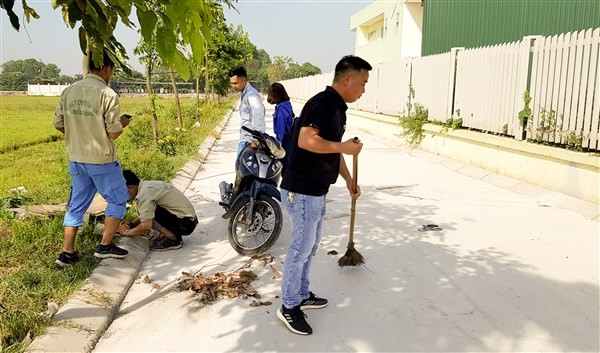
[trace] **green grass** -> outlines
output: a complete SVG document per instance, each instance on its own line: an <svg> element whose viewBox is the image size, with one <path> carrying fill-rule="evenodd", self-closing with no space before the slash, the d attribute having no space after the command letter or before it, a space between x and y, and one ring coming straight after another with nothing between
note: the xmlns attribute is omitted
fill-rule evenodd
<svg viewBox="0 0 600 353"><path fill-rule="evenodd" d="M2 168L0 182L0 197L4 197L9 189L23 186L29 191L27 196L33 199L31 203L42 204L54 204L65 202L69 195L69 189L70 177L67 172L68 157L63 141L56 141L24 147L0 155L0 164Z"/></svg>
<svg viewBox="0 0 600 353"><path fill-rule="evenodd" d="M80 265L58 271L52 265L62 246L62 217L54 218L30 218L23 220L1 220L0 227L5 230L11 229L12 236L3 238L0 242L0 301L8 310L0 315L0 337L2 341L2 352L21 352L25 347L22 342L26 336L38 336L50 323L49 317L42 315L47 311L47 302L64 303L71 293L78 289L100 261L91 255L100 237L92 235L92 225L87 226L77 240L77 248L86 255Z"/></svg>
<svg viewBox="0 0 600 353"><path fill-rule="evenodd" d="M61 138L61 134L56 130L52 124L55 109L60 97L38 97L16 96L0 96L0 153L14 149L42 142L52 141Z"/></svg>
<svg viewBox="0 0 600 353"><path fill-rule="evenodd" d="M3 312L0 308L0 352L22 352L27 346L22 342L29 336L36 337L52 322L43 315L49 301L62 305L70 295L79 288L99 262L92 255L100 237L92 234L93 225L87 226L76 241L76 247L84 256L83 261L72 268L57 271L52 264L62 249L62 217L13 219L5 212L0 212L0 304L9 310ZM27 204L38 204L67 202L70 188L70 177L67 172L68 158L62 135L58 141L46 138L53 135L52 119L57 98L37 97L2 97L0 119L2 132L0 146L11 146L0 150L0 201L7 196L9 189L21 186L27 187ZM124 168L133 170L143 179L170 180L185 163L196 155L199 146L222 118L233 102L225 100L222 105L201 105L200 126L195 128L195 103L193 99L182 99L184 130L178 129L174 100L158 99L159 138L172 143L160 145L154 144L149 109L149 102L147 98L121 98L121 110L134 116L130 124L116 141L119 160ZM11 131L4 133L9 120ZM27 119L24 115L36 118ZM36 106L34 110L26 108ZM35 124L28 120L37 120Z"/></svg>
<svg viewBox="0 0 600 353"><path fill-rule="evenodd" d="M121 110L134 116L130 124L116 141L119 160L124 168L134 170L140 177L148 179L170 180L175 174L196 152L198 147L214 127L222 118L228 106L218 107L211 105L201 105L200 127L194 128L195 104L193 99L182 99L182 110L185 132L177 130L178 126L175 107L172 100L158 99L159 109L159 137L172 136L175 140L175 156L166 156L153 141L151 122L151 116L148 110L149 102L148 98L121 98ZM68 157L62 136L60 141L39 143L33 145L21 144L19 148L0 152L0 165L3 166L0 179L0 198L7 196L7 191L13 188L24 186L29 192L27 196L32 199L27 204L56 204L68 201L70 177L67 172ZM25 105L22 98L31 98L34 104L47 97L3 97L3 110L17 111L12 105L19 107ZM47 105L48 111L45 120L38 122L52 127L53 106ZM13 124L10 129L20 131L29 130L29 124ZM44 129L39 129L40 136L46 133ZM14 131L13 136L26 135ZM30 141L35 141L33 134ZM14 105L10 99L15 98Z"/></svg>

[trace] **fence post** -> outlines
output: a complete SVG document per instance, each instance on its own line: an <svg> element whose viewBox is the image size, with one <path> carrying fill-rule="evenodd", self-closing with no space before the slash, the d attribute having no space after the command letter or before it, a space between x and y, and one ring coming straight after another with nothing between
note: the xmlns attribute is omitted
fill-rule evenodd
<svg viewBox="0 0 600 353"><path fill-rule="evenodd" d="M458 53L466 48L462 47L455 47L450 50L451 55L450 56L451 60L448 81L449 82L448 91L449 96L447 99L447 118L453 118L454 116L455 86L456 88L456 72L458 64L457 59Z"/></svg>
<svg viewBox="0 0 600 353"><path fill-rule="evenodd" d="M518 124L518 129L515 129L515 140L524 140L526 137L527 120L532 117L527 117L521 122L518 118L520 110L518 110L519 105L524 109L523 94L524 96L525 91L530 91L531 81L532 56L531 49L536 39L543 38L539 35L527 35L529 36L524 36L521 42L519 52L519 60L517 70L515 100L515 102L521 101L523 104L515 104L516 110L514 113L515 124ZM532 106L530 102L530 109Z"/></svg>

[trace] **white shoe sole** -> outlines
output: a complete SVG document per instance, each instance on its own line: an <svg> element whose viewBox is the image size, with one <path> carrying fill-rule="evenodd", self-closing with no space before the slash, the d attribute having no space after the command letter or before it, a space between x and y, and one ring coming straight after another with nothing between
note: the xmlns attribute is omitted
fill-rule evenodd
<svg viewBox="0 0 600 353"><path fill-rule="evenodd" d="M94 253L94 256L98 258L104 259L109 258L116 258L121 259L126 257L128 255L126 254L124 255L108 254Z"/></svg>
<svg viewBox="0 0 600 353"><path fill-rule="evenodd" d="M182 246L181 242L179 245L171 246L167 248L163 248L159 249L150 247L150 250L159 252L163 251L176 250L181 248Z"/></svg>
<svg viewBox="0 0 600 353"><path fill-rule="evenodd" d="M294 329L289 323L283 315L281 311L281 308L278 308L276 312L277 316L286 326L291 332L302 335L308 335L311 333L303 332L299 331Z"/></svg>
<svg viewBox="0 0 600 353"><path fill-rule="evenodd" d="M313 305L315 304L309 305L301 305L300 308L301 310L312 309L320 309L325 307L329 304L327 302L326 304L318 305Z"/></svg>

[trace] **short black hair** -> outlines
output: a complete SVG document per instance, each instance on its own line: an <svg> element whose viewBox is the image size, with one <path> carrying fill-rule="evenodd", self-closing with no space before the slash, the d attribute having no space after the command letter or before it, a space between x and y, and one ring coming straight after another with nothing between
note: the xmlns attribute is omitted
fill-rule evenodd
<svg viewBox="0 0 600 353"><path fill-rule="evenodd" d="M241 77L247 78L247 73L244 67L242 66L238 66L229 70L228 77L238 76Z"/></svg>
<svg viewBox="0 0 600 353"><path fill-rule="evenodd" d="M95 64L92 58L92 54L90 53L87 54L88 58L89 70L92 71L98 71L102 70L105 66L108 66L113 68L115 67L115 63L108 54L107 49L103 50L103 60L101 64L102 65L99 65Z"/></svg>
<svg viewBox="0 0 600 353"><path fill-rule="evenodd" d="M359 57L352 55L347 55L340 60L335 67L334 82L339 80L342 76L346 75L350 71L359 71L362 69L369 71L372 70L372 66L365 60Z"/></svg>
<svg viewBox="0 0 600 353"><path fill-rule="evenodd" d="M134 185L139 185L140 180L139 179L133 171L129 170L123 170L123 175L125 179L126 183L127 186Z"/></svg>

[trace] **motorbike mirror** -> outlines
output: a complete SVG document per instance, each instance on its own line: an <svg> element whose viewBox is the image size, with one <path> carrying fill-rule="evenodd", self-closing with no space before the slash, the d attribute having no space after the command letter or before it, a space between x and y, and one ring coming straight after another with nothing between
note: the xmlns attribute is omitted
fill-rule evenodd
<svg viewBox="0 0 600 353"><path fill-rule="evenodd" d="M286 154L285 150L269 139L265 140L267 146L275 158L280 159L284 158Z"/></svg>

